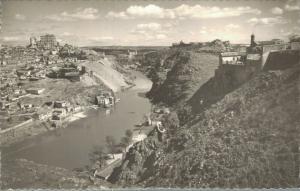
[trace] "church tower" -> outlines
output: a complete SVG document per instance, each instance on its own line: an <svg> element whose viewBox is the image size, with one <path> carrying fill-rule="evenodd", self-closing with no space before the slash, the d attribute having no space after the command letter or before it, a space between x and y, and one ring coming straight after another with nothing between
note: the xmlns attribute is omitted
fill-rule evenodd
<svg viewBox="0 0 300 191"><path fill-rule="evenodd" d="M252 32L251 37L250 47L252 47L256 46L255 40L255 36Z"/></svg>

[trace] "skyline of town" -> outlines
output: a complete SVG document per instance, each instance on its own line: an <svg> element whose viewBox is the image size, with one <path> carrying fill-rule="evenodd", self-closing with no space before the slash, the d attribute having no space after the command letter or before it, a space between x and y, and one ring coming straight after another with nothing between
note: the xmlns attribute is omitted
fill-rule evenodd
<svg viewBox="0 0 300 191"><path fill-rule="evenodd" d="M292 34L300 34L300 29L299 25L300 21L300 1L288 0L284 1L204 1L156 1L152 3L145 1L60 1L3 1L1 5L2 7L2 22L0 40L0 44L23 45L28 44L28 40L32 35L37 37L47 33L54 34L57 38L58 42L73 44L79 46L86 46L95 45L99 46L120 45L126 46L131 45L138 45L168 46L175 42L182 40L188 42L210 41L215 39L228 40L233 43L249 43L249 34L255 33L257 40L269 40L275 38L280 38L286 40Z"/></svg>

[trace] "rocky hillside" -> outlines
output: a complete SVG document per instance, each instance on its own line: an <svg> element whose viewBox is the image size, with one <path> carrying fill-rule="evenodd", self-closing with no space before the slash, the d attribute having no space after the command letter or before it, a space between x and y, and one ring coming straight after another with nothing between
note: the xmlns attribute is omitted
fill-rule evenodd
<svg viewBox="0 0 300 191"><path fill-rule="evenodd" d="M196 92L198 88L214 75L214 71L218 65L218 56L208 53L201 53L190 51L174 51L165 59L160 61L160 66L153 69L150 75L153 81L153 86L151 90L148 95L155 104L161 102L170 106L175 106L182 105Z"/></svg>
<svg viewBox="0 0 300 191"><path fill-rule="evenodd" d="M115 170L109 181L126 186L144 186L149 187L153 186L170 187L250 187L262 187L266 188L275 187L300 187L300 159L299 152L300 146L299 103L300 81L300 68L299 64L284 70L266 71L259 74L206 109L199 113L184 125L174 124L171 116L167 116L164 126L167 130L160 142L157 138L157 132L153 131L149 138L131 148L121 166ZM180 98L173 89L175 86L179 90L185 86L186 79L178 78L180 82L172 81L167 83L173 88L168 89L172 93L167 94L165 90L161 89L166 97L175 94L175 100ZM185 71L183 66L174 66L174 73L178 69ZM167 81L162 86L167 89L168 85L164 85Z"/></svg>

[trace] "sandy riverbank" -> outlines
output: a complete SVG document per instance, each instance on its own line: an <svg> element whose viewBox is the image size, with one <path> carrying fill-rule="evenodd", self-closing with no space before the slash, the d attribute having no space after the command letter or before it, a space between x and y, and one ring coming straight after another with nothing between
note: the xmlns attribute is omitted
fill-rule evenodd
<svg viewBox="0 0 300 191"><path fill-rule="evenodd" d="M65 119L65 121L70 122L72 122L83 118L87 117L86 112L82 111L84 112L80 112L73 114Z"/></svg>
<svg viewBox="0 0 300 191"><path fill-rule="evenodd" d="M130 89L137 90L141 90L148 91L150 90L152 86L152 82L151 80L141 76L144 75L141 72L137 71L131 71L131 74L135 76L135 80L134 78L133 82L135 85Z"/></svg>

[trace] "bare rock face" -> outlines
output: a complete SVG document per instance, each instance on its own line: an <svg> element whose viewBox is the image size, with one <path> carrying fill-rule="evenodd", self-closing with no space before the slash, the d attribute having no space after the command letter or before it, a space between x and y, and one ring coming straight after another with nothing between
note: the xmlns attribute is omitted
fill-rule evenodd
<svg viewBox="0 0 300 191"><path fill-rule="evenodd" d="M120 184L126 186L135 185L152 174L153 164L154 166L158 157L159 159L159 148L161 147L161 143L158 141L156 131L151 136L143 141L137 143L132 147L130 149L126 155L123 161L121 166L114 169L114 171L108 180L111 182Z"/></svg>

